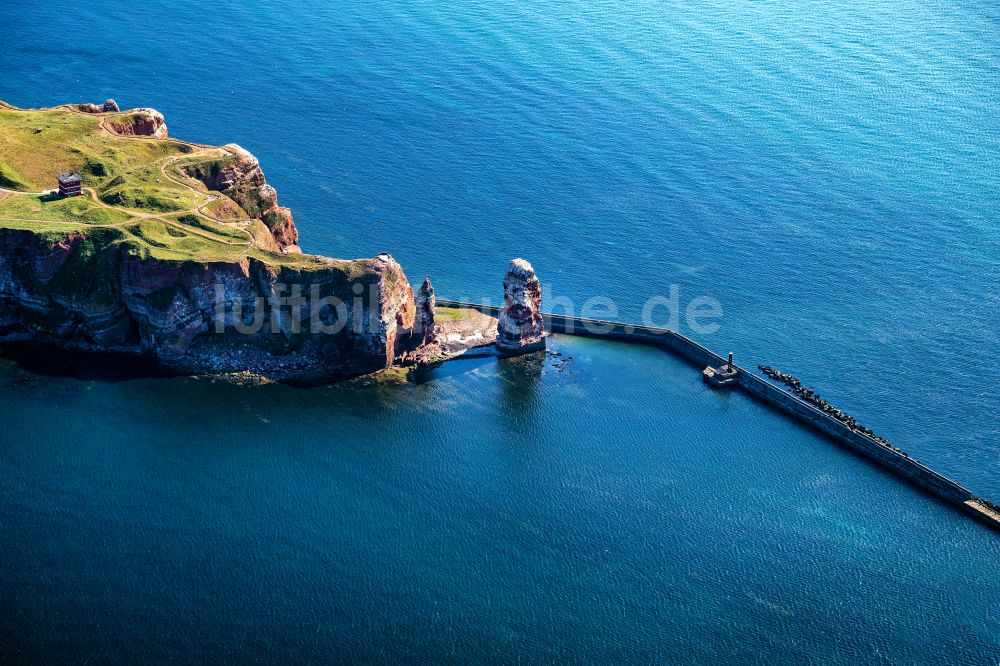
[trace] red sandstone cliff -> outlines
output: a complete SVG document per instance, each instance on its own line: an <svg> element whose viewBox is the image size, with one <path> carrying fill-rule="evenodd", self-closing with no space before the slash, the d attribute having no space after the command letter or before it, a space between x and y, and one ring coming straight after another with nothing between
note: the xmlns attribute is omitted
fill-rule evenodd
<svg viewBox="0 0 1000 666"><path fill-rule="evenodd" d="M541 306L541 290L540 283L531 264L523 259L515 259L510 262L507 274L503 282L505 306L499 318L497 348L503 354L517 354L544 348L545 344Z"/></svg>
<svg viewBox="0 0 1000 666"><path fill-rule="evenodd" d="M279 247L286 251L298 251L298 233L290 209L278 205L276 189L268 184L257 158L237 144L229 144L224 147L231 157L223 161L217 171L205 170L199 165L190 166L185 170L188 175L201 181L208 189L221 192L239 204L247 214L262 221L268 228Z"/></svg>
<svg viewBox="0 0 1000 666"><path fill-rule="evenodd" d="M234 262L162 261L141 256L113 229L103 229L52 240L29 231L0 229L0 340L30 340L70 348L145 354L169 368L188 373L252 372L275 379L317 381L365 373L389 366L400 355L421 343L413 331L416 310L412 290L399 264L388 255L352 261L305 257L294 265L272 264L253 257Z"/></svg>
<svg viewBox="0 0 1000 666"><path fill-rule="evenodd" d="M163 115L154 109L148 108L138 108L108 118L105 122L105 126L110 131L123 136L147 136L157 138L165 138L169 135Z"/></svg>

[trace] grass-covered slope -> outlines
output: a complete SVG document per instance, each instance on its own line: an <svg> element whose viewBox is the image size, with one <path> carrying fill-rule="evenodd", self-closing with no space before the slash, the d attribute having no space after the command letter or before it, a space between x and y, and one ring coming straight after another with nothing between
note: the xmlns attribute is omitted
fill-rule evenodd
<svg viewBox="0 0 1000 666"><path fill-rule="evenodd" d="M383 369L401 354L411 353L424 339L414 334L415 308L412 290L399 264L384 254L371 259L341 260L298 253L298 234L290 210L278 204L277 191L267 183L256 157L236 145L206 146L167 138L164 117L150 108L118 113L113 104L68 106L28 111L0 103L0 339L104 351L147 354L175 370L198 373L251 371L272 378L311 382ZM58 172L80 171L83 195L63 199L53 193ZM323 311L281 299L285 290L320 299Z"/></svg>
<svg viewBox="0 0 1000 666"><path fill-rule="evenodd" d="M126 222L134 216L124 211L100 205L88 196L65 198L44 194L10 194L0 200L0 219L64 222L78 222L97 225L105 225Z"/></svg>
<svg viewBox="0 0 1000 666"><path fill-rule="evenodd" d="M122 126L134 121L130 112L85 113L71 106L34 110L17 109L0 102L0 227L30 230L46 236L73 230L86 235L97 228L113 228L122 233L113 235L93 234L88 235L128 243L135 252L164 260L229 261L251 255L275 265L329 265L328 260L283 252L260 220L264 211L234 198L206 186L221 169L241 157L226 147L203 146L173 139L115 134ZM56 173L63 171L80 171L85 194L65 200L47 193L56 188Z"/></svg>
<svg viewBox="0 0 1000 666"><path fill-rule="evenodd" d="M0 107L0 187L31 191L41 191L55 186L54 176L57 171L80 170L85 185L99 187L117 176L124 176L171 156L191 152L190 146L167 140L137 140L133 138L116 136L101 129L102 118L124 114L87 114L63 108L36 110L18 110Z"/></svg>

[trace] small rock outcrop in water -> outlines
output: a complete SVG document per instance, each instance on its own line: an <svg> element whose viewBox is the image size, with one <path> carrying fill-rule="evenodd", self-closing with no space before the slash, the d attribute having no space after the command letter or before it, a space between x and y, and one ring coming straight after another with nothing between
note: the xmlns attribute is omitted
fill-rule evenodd
<svg viewBox="0 0 1000 666"><path fill-rule="evenodd" d="M541 290L540 283L530 263L520 258L511 261L504 282L504 309L499 319L497 347L499 352L504 355L513 355L543 349L545 344L541 306Z"/></svg>
<svg viewBox="0 0 1000 666"><path fill-rule="evenodd" d="M436 303L434 289L429 278L426 278L416 296L416 317L414 326L415 332L419 337L420 345L432 344L435 340L435 331L434 310Z"/></svg>

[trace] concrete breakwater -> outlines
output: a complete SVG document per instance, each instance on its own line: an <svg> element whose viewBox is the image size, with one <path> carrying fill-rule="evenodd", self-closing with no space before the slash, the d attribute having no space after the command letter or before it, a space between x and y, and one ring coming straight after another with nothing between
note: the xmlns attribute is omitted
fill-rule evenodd
<svg viewBox="0 0 1000 666"><path fill-rule="evenodd" d="M1000 513L994 504L977 497L968 489L917 461L863 433L853 429L843 422L819 409L788 390L735 364L738 375L736 387L757 400L809 426L930 494L974 517L1000 532ZM542 314L545 327L548 332L657 346L666 349L697 367L721 367L728 360L676 331L661 328L553 314ZM499 316L502 308L440 298L436 301L439 306L477 310L492 316Z"/></svg>

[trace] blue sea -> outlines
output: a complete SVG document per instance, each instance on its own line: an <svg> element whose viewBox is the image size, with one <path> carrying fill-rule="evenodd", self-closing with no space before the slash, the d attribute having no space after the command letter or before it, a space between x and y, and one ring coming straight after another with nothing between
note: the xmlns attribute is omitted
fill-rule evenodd
<svg viewBox="0 0 1000 666"><path fill-rule="evenodd" d="M522 255L533 263L552 303L613 302L618 320L638 320L649 298L677 292L682 306L704 296L722 305L717 332L682 331L749 366L765 363L794 374L893 443L986 497L1000 501L1000 415L995 364L1000 345L1000 7L992 2L573 1L163 1L130 6L98 0L51 8L29 0L5 0L0 11L0 99L24 108L114 98L124 107L151 106L164 113L173 136L208 143L238 143L255 154L299 226L304 251L346 257L393 253L414 283L429 275L442 297L498 300L507 260ZM658 350L562 336L550 346L566 357L458 361L405 383L354 382L310 389L57 371L34 363L0 362L0 661L41 663L327 663L1000 663L1000 539L997 534L740 394L713 394L694 370Z"/></svg>

